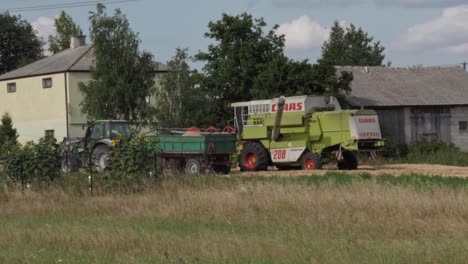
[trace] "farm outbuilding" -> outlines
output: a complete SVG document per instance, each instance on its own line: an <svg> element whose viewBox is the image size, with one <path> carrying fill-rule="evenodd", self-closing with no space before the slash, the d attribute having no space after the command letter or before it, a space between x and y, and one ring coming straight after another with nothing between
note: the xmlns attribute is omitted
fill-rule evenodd
<svg viewBox="0 0 468 264"><path fill-rule="evenodd" d="M13 71L0 75L0 115L7 112L12 116L14 125L18 131L20 143L30 140L36 141L45 135L51 135L60 140L66 137L74 137L83 136L82 125L87 123L87 118L81 111L80 104L83 98L79 88L79 82L88 82L91 77L90 71L95 59L93 45L87 45L83 35L72 38L71 47L63 51L30 64ZM160 78L168 69L166 65L155 62L156 84Z"/></svg>
<svg viewBox="0 0 468 264"><path fill-rule="evenodd" d="M400 68L378 67L339 67L338 71L349 71L353 73L352 92L345 100L354 108L367 108L377 110L379 117L382 131L385 137L397 144L406 145L430 139L439 139L445 142L454 144L463 150L468 150L468 73L461 67Z"/></svg>

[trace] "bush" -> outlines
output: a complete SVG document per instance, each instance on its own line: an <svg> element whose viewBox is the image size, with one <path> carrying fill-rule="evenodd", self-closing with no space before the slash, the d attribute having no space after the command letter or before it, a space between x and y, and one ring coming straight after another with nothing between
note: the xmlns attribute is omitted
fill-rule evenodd
<svg viewBox="0 0 468 264"><path fill-rule="evenodd" d="M58 145L55 139L51 137L40 138L39 143L28 142L23 145L19 143L8 149L5 155L3 155L1 162L7 176L15 182L28 183L35 181L39 183L49 183L60 175L60 158L58 150Z"/></svg>
<svg viewBox="0 0 468 264"><path fill-rule="evenodd" d="M162 172L162 163L160 159L160 148L155 139L148 138L143 133L135 136L130 140L120 137L114 141L114 145L110 154L108 174L110 179L116 180L119 185L126 185L135 188L145 185L147 180L151 178L157 178Z"/></svg>
<svg viewBox="0 0 468 264"><path fill-rule="evenodd" d="M468 153L462 151L453 144L448 144L442 141L438 140L431 140L414 144L409 146L408 150L407 161L410 163L421 163L438 164L445 165L464 166L468 166Z"/></svg>

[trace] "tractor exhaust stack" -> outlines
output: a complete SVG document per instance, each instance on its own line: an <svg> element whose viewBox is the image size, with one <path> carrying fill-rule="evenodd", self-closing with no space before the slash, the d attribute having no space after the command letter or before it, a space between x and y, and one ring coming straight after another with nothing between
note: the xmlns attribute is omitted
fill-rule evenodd
<svg viewBox="0 0 468 264"><path fill-rule="evenodd" d="M280 96L282 97L279 97L277 105L277 111L276 113L274 125L272 131L272 140L278 140L278 139L280 135L280 127L283 113L285 105L286 98L284 96Z"/></svg>

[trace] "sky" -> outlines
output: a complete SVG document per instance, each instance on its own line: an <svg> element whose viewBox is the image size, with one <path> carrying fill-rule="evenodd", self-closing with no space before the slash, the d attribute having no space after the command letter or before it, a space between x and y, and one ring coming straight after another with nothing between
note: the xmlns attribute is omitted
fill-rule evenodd
<svg viewBox="0 0 468 264"><path fill-rule="evenodd" d="M385 47L386 61L396 67L429 66L445 66L459 64L468 60L468 0L196 0L137 0L128 2L108 1L106 5L110 14L116 8L120 8L127 16L134 31L139 32L142 50L148 51L154 54L157 61L166 62L174 56L176 48L189 48L190 55L206 50L211 41L204 37L209 22L219 20L223 14L236 15L246 12L257 18L263 17L267 23L267 30L279 24L277 33L286 35L285 54L295 60L307 59L313 63L320 55L322 43L328 39L330 27L335 20L344 25L354 24L366 31ZM46 39L48 35L54 34L53 20L62 9L52 9L15 12L12 8L77 3L90 5L73 8L64 8L82 28L86 35L89 30L89 11L95 10L95 1L85 0L0 0L0 12L7 10L31 22L38 34Z"/></svg>

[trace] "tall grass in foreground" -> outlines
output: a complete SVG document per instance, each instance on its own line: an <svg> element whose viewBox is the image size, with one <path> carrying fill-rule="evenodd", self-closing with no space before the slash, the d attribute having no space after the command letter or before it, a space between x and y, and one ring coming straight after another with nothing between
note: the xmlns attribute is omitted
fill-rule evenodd
<svg viewBox="0 0 468 264"><path fill-rule="evenodd" d="M0 204L0 262L7 263L142 263L377 263L464 263L468 257L468 193L467 180L436 178L427 181L419 176L406 176L407 178L372 177L367 175L355 176L334 173L323 176L289 178L269 177L173 177L159 182L145 192L134 195L100 195L92 197L58 188L40 192L31 191L21 192L4 190Z"/></svg>

